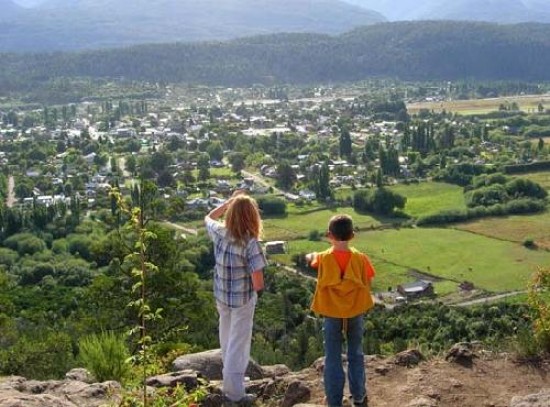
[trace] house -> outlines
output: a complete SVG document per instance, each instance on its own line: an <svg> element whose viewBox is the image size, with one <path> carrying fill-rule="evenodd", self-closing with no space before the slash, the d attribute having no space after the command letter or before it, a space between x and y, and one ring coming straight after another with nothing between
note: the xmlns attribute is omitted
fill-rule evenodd
<svg viewBox="0 0 550 407"><path fill-rule="evenodd" d="M285 241L270 241L272 242L267 242L265 245L265 249L267 254L285 254L287 251L287 245Z"/></svg>
<svg viewBox="0 0 550 407"><path fill-rule="evenodd" d="M303 198L310 201L316 199L316 193L308 189L303 189L301 190L300 190L298 195L302 198Z"/></svg>
<svg viewBox="0 0 550 407"><path fill-rule="evenodd" d="M195 198L190 200L186 201L186 207L187 207L191 209L206 209L209 207L209 203L208 199Z"/></svg>
<svg viewBox="0 0 550 407"><path fill-rule="evenodd" d="M397 287L397 291L406 298L418 298L428 296L434 296L434 290L433 285L430 281L422 280L417 280L417 281L410 283L400 285Z"/></svg>

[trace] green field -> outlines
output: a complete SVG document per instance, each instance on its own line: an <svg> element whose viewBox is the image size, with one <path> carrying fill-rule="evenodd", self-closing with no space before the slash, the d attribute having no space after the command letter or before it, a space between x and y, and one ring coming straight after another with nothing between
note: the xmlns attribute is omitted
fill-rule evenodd
<svg viewBox="0 0 550 407"><path fill-rule="evenodd" d="M520 174L516 176L519 178L526 178L531 180L539 184L543 187L549 191L550 191L550 172L535 172L533 173Z"/></svg>
<svg viewBox="0 0 550 407"><path fill-rule="evenodd" d="M516 243L498 240L462 231L450 229L418 229L382 230L358 233L353 242L354 246L370 255L378 271L376 290L383 290L385 285L393 285L390 281L406 281L412 279L405 274L408 269L414 269L457 282L465 280L471 281L479 288L492 292L501 292L524 289L530 277L538 266L550 264L550 252L529 250ZM290 254L322 250L329 245L325 242L313 242L302 240L289 243ZM447 284L441 287L443 291L450 292L453 288Z"/></svg>
<svg viewBox="0 0 550 407"><path fill-rule="evenodd" d="M433 182L420 182L422 183L405 184L401 184L391 187L392 190L406 197L407 201L404 211L408 214L414 217L430 214L444 210L455 209L465 209L466 207L464 200L462 187L445 183Z"/></svg>
<svg viewBox="0 0 550 407"><path fill-rule="evenodd" d="M550 211L544 213L535 215L527 215L489 218L465 223L457 226L457 228L463 230L498 239L509 240L509 241L522 243L527 239L533 239L539 247L543 248L550 249Z"/></svg>
<svg viewBox="0 0 550 407"><path fill-rule="evenodd" d="M288 210L289 214L284 217L273 218L267 217L263 219L264 231L264 238L267 240L292 240L307 237L312 230L316 230L323 233L327 228L328 222L331 217L337 214L347 214L353 217L355 226L362 229L380 225L380 222L370 216L356 213L353 208L324 209L316 210L311 210L311 207L296 207L292 205Z"/></svg>

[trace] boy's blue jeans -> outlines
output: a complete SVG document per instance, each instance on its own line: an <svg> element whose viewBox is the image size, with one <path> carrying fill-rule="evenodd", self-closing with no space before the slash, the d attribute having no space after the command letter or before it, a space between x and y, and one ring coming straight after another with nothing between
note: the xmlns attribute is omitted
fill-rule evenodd
<svg viewBox="0 0 550 407"><path fill-rule="evenodd" d="M347 330L345 338L342 332L344 320L339 318L334 318L324 317L323 330L325 357L324 378L324 383L328 406L342 406L345 378L342 360L342 350L344 339L346 339L347 345L348 371L348 379L350 392L354 400L358 401L362 401L366 394L364 356L362 348L363 326L363 314L347 319Z"/></svg>

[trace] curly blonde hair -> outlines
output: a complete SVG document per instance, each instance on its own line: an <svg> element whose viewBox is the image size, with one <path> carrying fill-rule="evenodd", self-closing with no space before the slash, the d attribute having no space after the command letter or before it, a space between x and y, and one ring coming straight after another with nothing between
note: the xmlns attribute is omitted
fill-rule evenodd
<svg viewBox="0 0 550 407"><path fill-rule="evenodd" d="M233 199L229 206L225 215L225 225L231 237L242 245L245 245L248 239L253 238L259 239L263 232L263 227L257 202L251 197L244 195L239 195Z"/></svg>

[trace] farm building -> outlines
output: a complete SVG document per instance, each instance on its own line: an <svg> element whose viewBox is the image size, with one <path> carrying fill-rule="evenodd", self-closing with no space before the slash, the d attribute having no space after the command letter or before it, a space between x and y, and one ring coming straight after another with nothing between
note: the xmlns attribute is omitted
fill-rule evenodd
<svg viewBox="0 0 550 407"><path fill-rule="evenodd" d="M265 245L265 249L267 254L285 254L287 251L287 245L285 241L270 241L272 242L267 242Z"/></svg>

